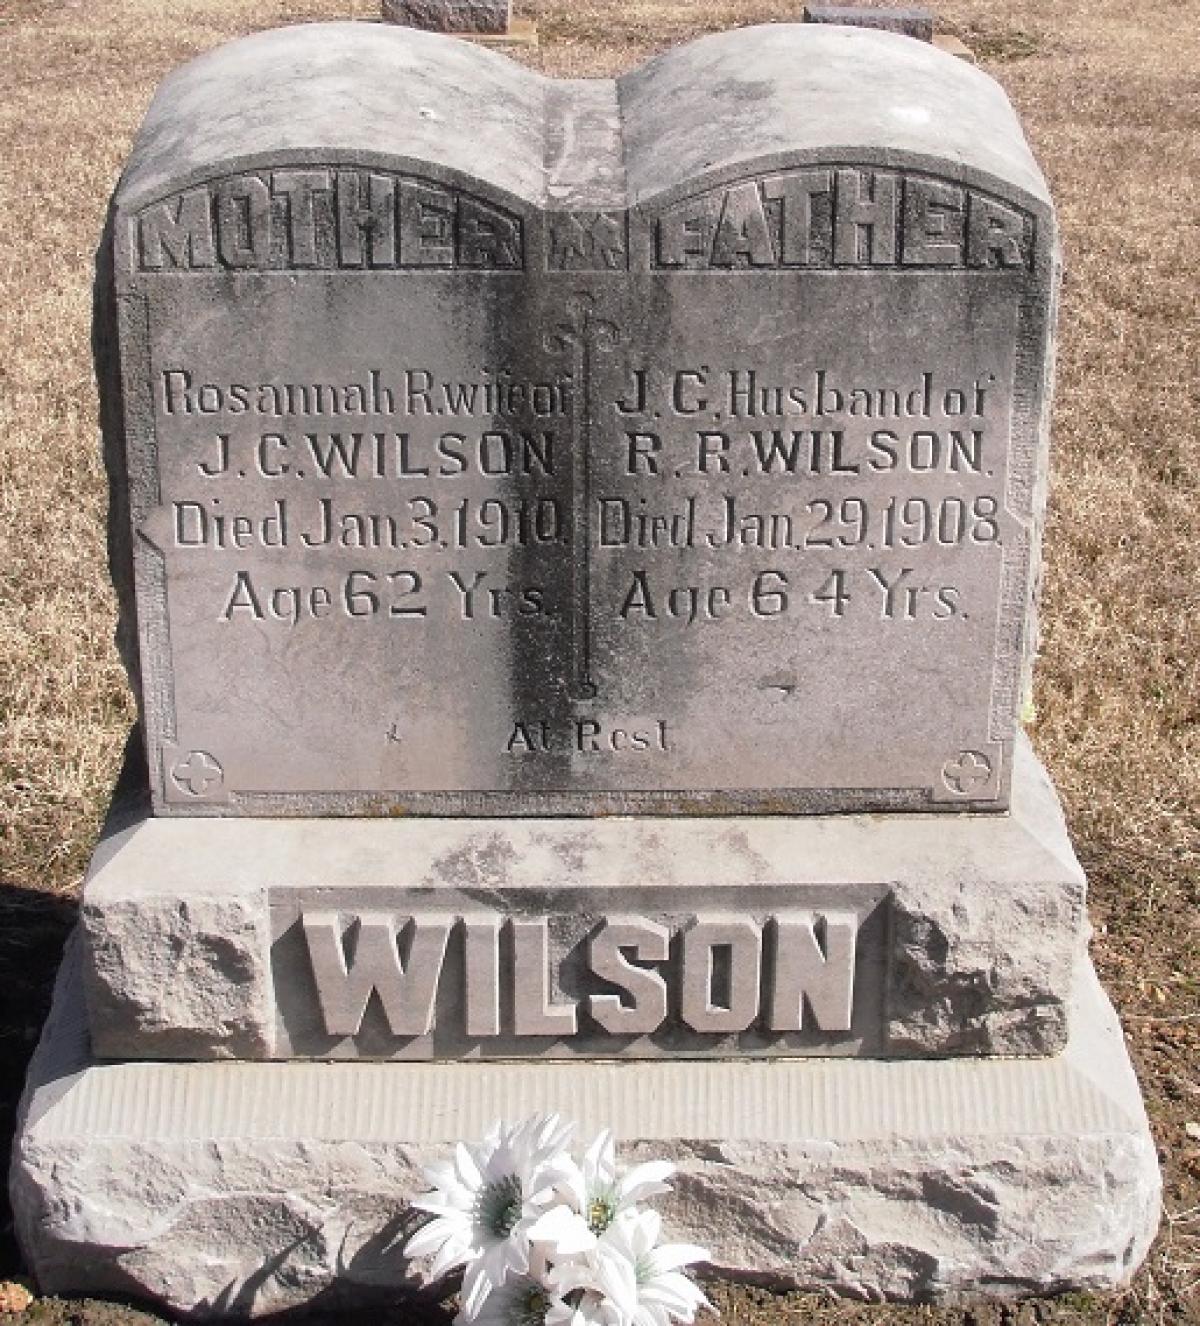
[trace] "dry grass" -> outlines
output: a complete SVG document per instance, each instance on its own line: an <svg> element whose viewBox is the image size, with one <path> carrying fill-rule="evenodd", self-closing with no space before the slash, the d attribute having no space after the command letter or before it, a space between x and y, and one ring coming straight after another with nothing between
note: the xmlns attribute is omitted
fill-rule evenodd
<svg viewBox="0 0 1200 1326"><path fill-rule="evenodd" d="M1166 1173L1167 1220L1147 1266L1125 1295L963 1311L840 1306L719 1288L726 1322L751 1323L1069 1323L1200 1321L1200 1142L1185 1126L1200 1124L1200 659L1195 636L1200 590L1200 374L1196 273L1200 267L1200 4L1192 0L945 0L939 24L972 43L1017 103L1058 200L1068 253L1055 424L1055 483L1046 549L1044 632L1034 738L1063 791L1077 847L1091 876L1096 960L1123 1013L1148 1096ZM7 567L0 624L3 799L0 803L0 907L8 924L0 950L5 989L0 1044L11 1076L18 1072L44 998L44 974L62 932L132 711L112 645L113 602L104 575L103 492L88 349L90 260L108 193L157 79L188 56L250 30L317 17L375 17L369 0L88 0L7 0L0 26L7 92L0 110L3 138L0 272L4 354L0 361L0 556ZM795 16L800 0L518 0L518 13L539 20L543 46L518 57L556 74L611 74L699 31ZM102 1320L85 1309L45 1305L25 1320Z"/></svg>

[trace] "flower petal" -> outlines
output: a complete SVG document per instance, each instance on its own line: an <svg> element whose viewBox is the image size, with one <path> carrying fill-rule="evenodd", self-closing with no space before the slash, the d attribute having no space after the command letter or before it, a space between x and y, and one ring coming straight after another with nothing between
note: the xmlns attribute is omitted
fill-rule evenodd
<svg viewBox="0 0 1200 1326"><path fill-rule="evenodd" d="M457 1143L455 1150L455 1167L464 1185L472 1189L477 1189L483 1186L485 1179L480 1167L470 1149L464 1143Z"/></svg>
<svg viewBox="0 0 1200 1326"><path fill-rule="evenodd" d="M479 1314L494 1288L494 1284L486 1272L480 1260L470 1262L464 1273L462 1289L460 1299L462 1306L462 1316L468 1321L474 1320Z"/></svg>
<svg viewBox="0 0 1200 1326"><path fill-rule="evenodd" d="M458 1181L453 1164L448 1161L437 1161L423 1168L423 1175L435 1190L450 1187Z"/></svg>
<svg viewBox="0 0 1200 1326"><path fill-rule="evenodd" d="M611 1130L603 1129L594 1139L585 1152L583 1162L584 1171L591 1179L594 1184L611 1182L615 1174L615 1145Z"/></svg>
<svg viewBox="0 0 1200 1326"><path fill-rule="evenodd" d="M610 1315L606 1314L604 1300L595 1294L585 1293L577 1304L571 1305L558 1298L553 1301L546 1315L545 1326L606 1326L612 1319Z"/></svg>
<svg viewBox="0 0 1200 1326"><path fill-rule="evenodd" d="M440 1249L446 1241L446 1237L434 1229L432 1223L417 1231L405 1244L402 1251L404 1256L411 1259L424 1257Z"/></svg>
<svg viewBox="0 0 1200 1326"><path fill-rule="evenodd" d="M453 1241L457 1229L448 1221L440 1218L432 1220L414 1232L405 1245L404 1256L411 1258L422 1257L438 1251L449 1241Z"/></svg>
<svg viewBox="0 0 1200 1326"><path fill-rule="evenodd" d="M455 1197L449 1199L445 1193L434 1192L413 1200L410 1204L414 1209L427 1212L433 1215L466 1222L469 1218L468 1214L474 1205L474 1199L463 1201Z"/></svg>
<svg viewBox="0 0 1200 1326"><path fill-rule="evenodd" d="M583 1170L569 1157L565 1157L562 1165L558 1167L558 1175L556 1183L556 1190L573 1209L582 1214L585 1210L588 1199L588 1186Z"/></svg>
<svg viewBox="0 0 1200 1326"><path fill-rule="evenodd" d="M655 1247L650 1254L650 1260L655 1274L663 1274L696 1262L708 1262L711 1258L710 1251L696 1245L680 1244L668 1244Z"/></svg>
<svg viewBox="0 0 1200 1326"><path fill-rule="evenodd" d="M436 1280L451 1270L467 1264L475 1254L475 1249L465 1240L448 1240L439 1251L429 1268L429 1280Z"/></svg>
<svg viewBox="0 0 1200 1326"><path fill-rule="evenodd" d="M586 1252L595 1247L597 1240L581 1215L561 1204L551 1208L538 1218L527 1230L530 1241L551 1244L555 1256L570 1256Z"/></svg>
<svg viewBox="0 0 1200 1326"><path fill-rule="evenodd" d="M596 1285L612 1302L617 1311L625 1318L631 1317L636 1310L638 1302L638 1285L634 1263L609 1244L602 1242L597 1246L597 1255L594 1263Z"/></svg>
<svg viewBox="0 0 1200 1326"><path fill-rule="evenodd" d="M646 1256L657 1244L661 1233L661 1216L651 1208L629 1207L622 1210L610 1230L610 1241L620 1246L631 1261L637 1261Z"/></svg>
<svg viewBox="0 0 1200 1326"><path fill-rule="evenodd" d="M676 1166L666 1161L652 1161L632 1168L621 1179L617 1187L618 1194L622 1203L637 1201L649 1196L671 1191L670 1186L663 1181L676 1172Z"/></svg>

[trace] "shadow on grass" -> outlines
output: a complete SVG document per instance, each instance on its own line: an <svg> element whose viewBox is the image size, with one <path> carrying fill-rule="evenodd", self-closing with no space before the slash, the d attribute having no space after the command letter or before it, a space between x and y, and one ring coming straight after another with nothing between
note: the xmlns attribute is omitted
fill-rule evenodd
<svg viewBox="0 0 1200 1326"><path fill-rule="evenodd" d="M7 1185L8 1168L19 1100L24 1084L28 1062L36 1046L48 1009L63 945L75 921L78 908L74 899L47 892L22 888L0 881L0 1173L5 1181L0 1189L0 1278L20 1274L22 1265L13 1232Z"/></svg>

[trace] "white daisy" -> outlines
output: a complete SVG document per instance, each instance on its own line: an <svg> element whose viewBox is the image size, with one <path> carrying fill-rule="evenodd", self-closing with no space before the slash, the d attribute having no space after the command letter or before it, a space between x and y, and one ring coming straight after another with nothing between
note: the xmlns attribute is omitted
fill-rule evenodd
<svg viewBox="0 0 1200 1326"><path fill-rule="evenodd" d="M470 1326L604 1326L600 1311L600 1299L594 1294L575 1295L571 1304L558 1295L554 1272L549 1266L544 1252L534 1247L531 1251L529 1273L512 1277L488 1296ZM469 1320L461 1312L456 1321L465 1323Z"/></svg>
<svg viewBox="0 0 1200 1326"><path fill-rule="evenodd" d="M534 1117L514 1127L494 1123L478 1146L457 1145L453 1161L432 1165L424 1172L433 1189L411 1203L435 1217L411 1237L403 1250L409 1257L435 1256L429 1274L434 1278L463 1265L462 1320L474 1321L493 1291L503 1285L510 1275L520 1276L529 1270L529 1230L554 1197L556 1185L564 1179L565 1152L573 1129L551 1115Z"/></svg>
<svg viewBox="0 0 1200 1326"><path fill-rule="evenodd" d="M580 1166L568 1158L560 1191L570 1205L557 1205L540 1218L531 1231L531 1239L550 1242L558 1256L591 1252L620 1218L642 1200L672 1190L664 1180L674 1173L675 1167L667 1161L650 1162L633 1168L623 1175L618 1174L613 1137L609 1130L604 1130L591 1142Z"/></svg>
<svg viewBox="0 0 1200 1326"><path fill-rule="evenodd" d="M702 1291L680 1268L695 1262L708 1260L708 1251L695 1245L658 1243L661 1232L661 1218L654 1210L630 1214L613 1225L606 1239L614 1254L595 1265L599 1278L598 1290L605 1298L602 1319L604 1326L671 1326L673 1322L692 1323L701 1307L712 1308ZM625 1303L626 1287L623 1276L614 1277L612 1273L618 1264L618 1254L631 1269L634 1288L633 1304Z"/></svg>

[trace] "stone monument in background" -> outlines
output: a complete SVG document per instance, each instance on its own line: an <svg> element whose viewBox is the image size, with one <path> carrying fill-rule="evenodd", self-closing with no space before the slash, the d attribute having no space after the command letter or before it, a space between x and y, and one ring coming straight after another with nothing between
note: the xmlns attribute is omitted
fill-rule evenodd
<svg viewBox="0 0 1200 1326"><path fill-rule="evenodd" d="M260 33L176 71L151 106L113 201L97 279L96 347L112 493L112 566L141 723L84 891L82 920L30 1078L11 1180L21 1242L43 1289L144 1294L178 1312L212 1316L391 1298L412 1280L396 1238L425 1162L489 1122L550 1109L615 1131L632 1156L669 1154L681 1171L666 1213L673 1237L702 1239L720 1271L877 1299L1106 1288L1132 1274L1158 1221L1156 1156L1119 1028L1086 956L1085 885L1053 790L1018 726L1032 659L1059 260L1052 203L1009 103L990 78L918 41L844 26L772 26L706 37L615 81L550 81L484 49L412 29L333 24Z"/></svg>
<svg viewBox="0 0 1200 1326"><path fill-rule="evenodd" d="M381 13L385 20L422 29L460 34L484 34L499 35L508 32L511 22L512 0L382 0Z"/></svg>
<svg viewBox="0 0 1200 1326"><path fill-rule="evenodd" d="M848 25L894 32L932 43L934 35L934 16L931 10L920 7L886 7L876 4L833 4L809 3L804 6L803 21L807 23Z"/></svg>

